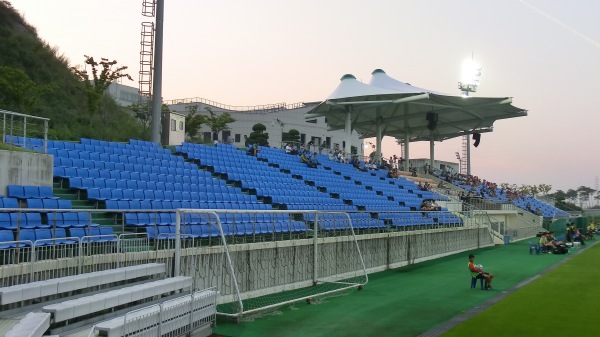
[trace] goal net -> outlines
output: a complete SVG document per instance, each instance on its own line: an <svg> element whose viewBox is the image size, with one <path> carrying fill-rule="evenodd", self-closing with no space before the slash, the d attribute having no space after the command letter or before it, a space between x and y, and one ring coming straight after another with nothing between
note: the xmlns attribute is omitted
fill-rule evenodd
<svg viewBox="0 0 600 337"><path fill-rule="evenodd" d="M368 281L364 262L355 233L352 219L347 213L319 211L279 211L205 210L181 209L177 212L176 233L166 236L158 246L174 250L173 267L174 274L194 276L194 289L214 287L220 292L217 310L219 314L238 318L243 315L262 312L300 301L314 303L325 297L349 293L356 289L361 289ZM159 248L158 256L170 256L166 253Z"/></svg>

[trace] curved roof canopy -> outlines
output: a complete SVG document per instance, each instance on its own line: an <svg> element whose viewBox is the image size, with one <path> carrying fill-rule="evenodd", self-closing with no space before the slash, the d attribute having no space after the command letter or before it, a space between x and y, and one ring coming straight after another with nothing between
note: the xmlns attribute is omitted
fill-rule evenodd
<svg viewBox="0 0 600 337"><path fill-rule="evenodd" d="M372 72L372 78L369 84L360 83L352 74L343 76L339 85L328 98L306 114L305 119L326 116L330 131L344 129L347 113L351 114L351 128L359 133L364 138L376 136L377 125L382 126L382 136L391 136L401 140L417 141L426 140L443 140L473 133L491 132L495 120L526 116L528 111L512 106L512 98L506 97L493 98L452 96L413 86L390 77L382 70L378 69ZM437 114L437 124L434 130L428 129L427 113Z"/></svg>

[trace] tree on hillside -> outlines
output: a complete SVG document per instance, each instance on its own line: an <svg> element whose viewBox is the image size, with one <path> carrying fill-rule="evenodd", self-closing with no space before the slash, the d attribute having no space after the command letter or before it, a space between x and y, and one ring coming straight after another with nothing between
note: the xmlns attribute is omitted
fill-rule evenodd
<svg viewBox="0 0 600 337"><path fill-rule="evenodd" d="M23 113L30 113L32 108L43 94L52 90L52 85L37 85L23 70L5 66L0 66L0 107L5 109Z"/></svg>
<svg viewBox="0 0 600 337"><path fill-rule="evenodd" d="M198 136L200 129L201 125L206 123L206 116L202 115L198 113L198 105L189 105L185 108L188 113L185 118L185 129L186 135L190 141L195 142L199 142Z"/></svg>
<svg viewBox="0 0 600 337"><path fill-rule="evenodd" d="M209 106L204 108L209 112L209 116L206 116L205 124L210 128L214 139L218 139L218 135L221 131L229 129L228 124L232 123L236 121L228 112L225 112L220 115L215 114Z"/></svg>
<svg viewBox="0 0 600 337"><path fill-rule="evenodd" d="M266 127L263 123L258 123L254 125L252 129L253 131L248 138L246 142L248 144L257 144L261 146L269 146L269 145L268 141L269 137L268 133L265 133Z"/></svg>
<svg viewBox="0 0 600 337"><path fill-rule="evenodd" d="M152 118L151 110L148 104L134 103L127 107L134 113L134 117L141 123L146 133L149 130Z"/></svg>
<svg viewBox="0 0 600 337"><path fill-rule="evenodd" d="M133 80L130 75L122 72L129 68L126 66L121 66L114 69L112 68L117 64L116 60L111 61L102 57L100 62L97 61L92 57L85 55L85 65L83 68L71 67L71 69L76 76L82 83L84 85L87 98L87 111L89 115L89 126L92 127L93 118L98 110L98 103L109 85L116 80L124 77L130 80ZM88 71L88 65L92 75L91 79Z"/></svg>

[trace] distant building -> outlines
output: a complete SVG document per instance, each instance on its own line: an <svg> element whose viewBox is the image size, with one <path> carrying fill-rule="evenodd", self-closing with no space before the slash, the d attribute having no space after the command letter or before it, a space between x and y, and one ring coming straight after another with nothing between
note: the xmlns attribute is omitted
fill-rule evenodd
<svg viewBox="0 0 600 337"><path fill-rule="evenodd" d="M117 104L121 106L129 106L135 103L139 103L141 98L138 91L138 88L121 84L114 82L107 88L106 92L113 97Z"/></svg>
<svg viewBox="0 0 600 337"><path fill-rule="evenodd" d="M198 105L198 112L206 114L206 107L210 107L215 114L226 112L230 113L236 122L229 124L230 129L219 134L217 138L218 142L225 142L229 140L235 145L240 147L245 145L245 137L250 135L253 125L260 123L264 124L267 128L265 132L269 134L269 146L274 147L282 147L282 136L293 128L300 133L300 143L305 144L311 141L318 147L321 143L325 142L327 148L334 148L338 145L341 150L345 145L345 135L343 130L329 131L324 116L306 121L304 115L319 103L318 102L289 104L282 103L278 104L251 107L229 106L198 98L193 99L175 100L165 102L172 111L187 115L186 106ZM351 146L355 146L359 157L364 155L362 141L354 130L351 139ZM201 130L204 142L211 142L215 140L208 127L202 125Z"/></svg>
<svg viewBox="0 0 600 337"><path fill-rule="evenodd" d="M205 107L209 107L216 113L229 112L237 122L229 124L230 130L223 131L218 135L216 140L223 143L229 140L238 147L244 146L244 136L249 136L252 131L252 127L257 123L261 123L268 127L266 131L269 135L269 143L271 147L282 147L282 135L292 129L296 129L300 134L300 142L305 144L311 141L317 146L324 142L327 144L326 148L334 148L338 145L341 150L345 145L345 135L343 130L329 131L324 116L306 122L304 115L319 103L317 102L290 104L282 103L258 106L230 106L199 98L194 99L176 100L165 102L173 113L170 119L170 128L171 132L169 145L180 145L185 139L185 117L188 113L185 106L198 105L198 113L207 114ZM120 106L127 106L140 102L140 96L137 88L114 82L107 88L107 93L111 95ZM353 130L350 145L356 147L358 156L364 156L363 143L358 134ZM208 127L202 126L201 130L203 139L207 143L214 141L213 136Z"/></svg>
<svg viewBox="0 0 600 337"><path fill-rule="evenodd" d="M169 145L180 145L184 142L185 136L185 115L175 112L171 112L170 117Z"/></svg>

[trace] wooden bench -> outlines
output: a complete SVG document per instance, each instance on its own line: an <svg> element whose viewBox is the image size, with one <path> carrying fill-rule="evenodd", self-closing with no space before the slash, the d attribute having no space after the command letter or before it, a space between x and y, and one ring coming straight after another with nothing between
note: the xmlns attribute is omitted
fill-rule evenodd
<svg viewBox="0 0 600 337"><path fill-rule="evenodd" d="M109 284L117 282L136 279L142 277L165 273L165 264L153 263L148 264L139 265L76 275L59 278L40 281L0 288L0 305L15 303L68 292L82 290L88 288Z"/></svg>
<svg viewBox="0 0 600 337"><path fill-rule="evenodd" d="M118 289L106 292L49 305L43 307L42 312L52 313L52 323L62 322L95 313L121 306L142 300L152 298L166 293L170 293L192 287L192 277L187 277L179 276Z"/></svg>
<svg viewBox="0 0 600 337"><path fill-rule="evenodd" d="M29 313L23 318L10 330L6 333L5 337L39 337L43 336L45 332L49 329L50 323L51 315L47 313Z"/></svg>
<svg viewBox="0 0 600 337"><path fill-rule="evenodd" d="M141 333L149 335L153 334L160 327L161 334L165 335L173 331L176 331L192 324L192 329L198 329L213 322L216 315L216 303L218 292L211 289L197 291L192 294L166 301L159 305L155 305L130 312L125 315L103 322L96 324L95 329L99 336L108 337L119 337L132 334ZM192 308L192 320L190 323L190 310Z"/></svg>

